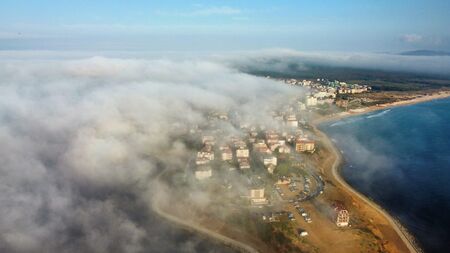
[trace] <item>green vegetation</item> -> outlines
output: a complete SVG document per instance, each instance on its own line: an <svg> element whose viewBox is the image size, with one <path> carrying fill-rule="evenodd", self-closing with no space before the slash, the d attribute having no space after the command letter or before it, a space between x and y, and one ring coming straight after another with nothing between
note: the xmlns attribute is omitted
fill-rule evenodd
<svg viewBox="0 0 450 253"><path fill-rule="evenodd" d="M286 176L290 175L292 167L292 166L291 162L284 162L280 164L279 164L275 170L274 173L279 176Z"/></svg>
<svg viewBox="0 0 450 253"><path fill-rule="evenodd" d="M428 89L437 89L445 87L450 87L450 76L445 76L411 73L396 71L389 71L362 69L356 68L340 67L318 66L320 65L307 64L307 68L297 68L294 63L292 67L279 72L267 71L263 71L256 69L247 69L246 71L251 74L263 76L270 76L276 78L286 78L307 79L326 78L330 80L338 80L350 83L366 84L372 86L374 90L391 91L412 91Z"/></svg>

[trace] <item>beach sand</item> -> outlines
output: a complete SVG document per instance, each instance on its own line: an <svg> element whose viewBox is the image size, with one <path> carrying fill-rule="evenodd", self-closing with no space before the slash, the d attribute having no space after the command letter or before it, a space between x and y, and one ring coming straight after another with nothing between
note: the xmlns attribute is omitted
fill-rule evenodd
<svg viewBox="0 0 450 253"><path fill-rule="evenodd" d="M422 96L411 99L390 103L373 106L362 108L351 110L334 114L327 115L316 119L311 124L316 126L322 123L330 121L336 121L343 118L364 114L375 111L383 110L395 107L404 106L425 102L434 100L438 99L442 99L450 97L450 91L438 91L440 92L433 93L429 95Z"/></svg>
<svg viewBox="0 0 450 253"><path fill-rule="evenodd" d="M329 157L328 161L323 161L322 167L322 171L328 179L331 179L338 188L352 197L352 204L358 207L358 210L368 218L373 226L369 226L373 233L383 238L385 242L384 247L391 252L413 252L411 253L423 252L415 242L415 240L400 223L391 216L382 208L371 200L354 189L340 176L340 171L343 161L342 155L328 136L317 128L319 124L331 121L336 121L348 117L391 108L425 102L438 99L442 99L450 97L450 91L441 91L436 93L407 100L386 104L358 109L326 116L316 119L312 124L315 131L329 153Z"/></svg>

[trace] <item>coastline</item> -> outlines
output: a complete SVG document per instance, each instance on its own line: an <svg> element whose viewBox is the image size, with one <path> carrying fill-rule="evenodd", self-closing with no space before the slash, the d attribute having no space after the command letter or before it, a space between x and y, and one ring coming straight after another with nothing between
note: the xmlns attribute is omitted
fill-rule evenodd
<svg viewBox="0 0 450 253"><path fill-rule="evenodd" d="M440 91L429 95L423 96L401 101L379 105L373 106L357 109L351 110L347 112L342 112L334 114L327 115L319 118L313 121L311 125L317 126L320 124L331 121L336 121L345 118L365 114L376 111L397 107L405 106L436 100L448 98L450 97L450 91Z"/></svg>
<svg viewBox="0 0 450 253"><path fill-rule="evenodd" d="M335 157L334 162L331 169L331 173L334 180L340 184L344 189L355 196L356 196L366 204L375 210L383 216L389 223L402 240L403 242L411 253L419 253L423 252L411 239L411 235L407 232L405 228L399 224L396 220L381 207L367 197L360 193L347 183L341 176L340 171L343 164L343 159L341 154L326 134L319 130L314 126L316 132L320 134L324 143L331 151Z"/></svg>
<svg viewBox="0 0 450 253"><path fill-rule="evenodd" d="M411 253L420 253L424 251L416 244L413 236L398 221L379 205L361 193L356 190L345 181L340 172L343 164L343 159L342 155L329 137L325 133L318 129L318 125L330 121L337 121L348 117L366 114L372 112L397 107L410 105L441 99L450 98L450 91L442 91L437 93L412 99L381 105L368 107L341 113L325 116L312 122L312 125L315 131L319 134L325 145L334 154L334 161L331 170L331 174L334 180L338 182L343 188L355 196L356 196L366 204L382 215L389 223L401 239Z"/></svg>

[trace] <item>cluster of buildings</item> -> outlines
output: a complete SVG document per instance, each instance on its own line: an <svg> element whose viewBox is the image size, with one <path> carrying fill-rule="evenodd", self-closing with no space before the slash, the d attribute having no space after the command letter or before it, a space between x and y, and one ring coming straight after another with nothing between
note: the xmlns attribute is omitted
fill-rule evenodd
<svg viewBox="0 0 450 253"><path fill-rule="evenodd" d="M315 80L284 79L282 81L289 85L302 86L310 88L311 94L306 97L304 104L299 106L306 108L324 104L331 104L335 102L337 94L355 94L367 92L371 90L371 87L367 85L354 84L350 84L345 82L335 80L331 81L327 79L322 79L320 78Z"/></svg>
<svg viewBox="0 0 450 253"><path fill-rule="evenodd" d="M315 141L308 138L301 129L297 129L289 133L286 131L277 131L273 129L266 130L256 129L256 127L250 127L246 136L241 138L233 136L228 138L223 145L219 146L217 151L221 161L227 162L232 166L234 165L241 170L250 169L252 165L251 158L259 160L266 168L269 173L273 173L278 163L278 155L291 153L294 150L299 153L306 152L315 152ZM195 163L197 167L195 174L197 179L204 179L212 176L210 162L215 160L215 138L209 134L202 136L202 148L197 153ZM294 115L290 115L286 117L286 124L290 127L298 126L298 121Z"/></svg>
<svg viewBox="0 0 450 253"><path fill-rule="evenodd" d="M291 85L308 87L317 91L316 97L321 98L328 97L332 98L336 97L336 94L349 93L353 94L366 92L371 90L371 87L367 85L351 84L337 80L331 81L327 79L319 78L315 80L284 79L282 80L287 84Z"/></svg>
<svg viewBox="0 0 450 253"><path fill-rule="evenodd" d="M202 181L212 177L216 166L228 167L230 171L238 169L243 172L250 169L254 166L263 166L267 173L273 174L279 162L279 159L293 152L314 152L315 148L315 141L308 138L308 137L299 126L306 123L298 119L292 108L286 108L279 112L274 112L273 117L281 121L282 127L274 129L274 128L267 129L263 126L239 125L242 134L238 136L227 136L221 132L212 130L203 132L199 130L202 146L196 153L194 175L197 180ZM250 205L264 205L268 204L268 200L265 194L265 185L261 184L249 183L248 188L248 194ZM215 118L220 117L224 120L228 120L228 116L222 115L216 115Z"/></svg>
<svg viewBox="0 0 450 253"><path fill-rule="evenodd" d="M202 139L203 146L201 150L197 152L196 160L195 161L196 165L195 176L197 179L202 180L208 178L212 176L212 169L209 163L214 160L214 152L213 148L215 143L215 138L212 136L203 136Z"/></svg>
<svg viewBox="0 0 450 253"><path fill-rule="evenodd" d="M256 171L273 174L280 162L289 157L290 153L313 153L316 149L316 141L308 137L308 126L302 116L304 110L325 103L334 103L337 94L350 92L355 93L367 91L368 87L356 85L351 85L341 82L331 82L321 79L316 81L289 79L286 83L311 87L311 94L294 102L280 106L271 112L274 123L269 127L262 125L248 124L240 120L238 113L228 112L213 112L208 115L208 122L204 123L206 127L197 127L189 132L195 133L195 145L199 147L195 159L194 175L198 181L216 182L217 175L213 181L205 180L212 177L215 170L219 168L227 168L231 171L236 170L249 178L246 187L241 191L239 196L245 197L251 205L256 206L266 205L269 203L264 183L250 178L254 177L258 178L262 174L255 175L251 174ZM349 212L341 205L334 205L334 214L332 218L338 227L345 227L349 225ZM285 217L289 220L295 220L293 213L283 211L281 212L272 212L264 215L263 219L268 222L276 222ZM295 197L296 202L303 201L310 192L310 179L305 177L302 192ZM297 191L295 183L288 177L280 177L276 185L285 185L293 192ZM307 224L312 222L311 216L302 208L296 205L296 210ZM231 134L227 133L220 127L221 121L240 130ZM305 236L308 232L302 231L301 236ZM283 192L277 187L281 196ZM264 170L251 170L256 168ZM289 191L285 196L290 196ZM251 173L247 173L250 169Z"/></svg>

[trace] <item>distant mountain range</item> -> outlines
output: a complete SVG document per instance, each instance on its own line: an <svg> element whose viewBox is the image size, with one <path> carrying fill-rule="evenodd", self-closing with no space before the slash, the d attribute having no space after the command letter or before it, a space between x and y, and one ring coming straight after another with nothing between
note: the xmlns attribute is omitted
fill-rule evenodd
<svg viewBox="0 0 450 253"><path fill-rule="evenodd" d="M446 51L427 50L415 50L413 51L407 51L399 53L399 55L412 56L450 56L450 52Z"/></svg>

